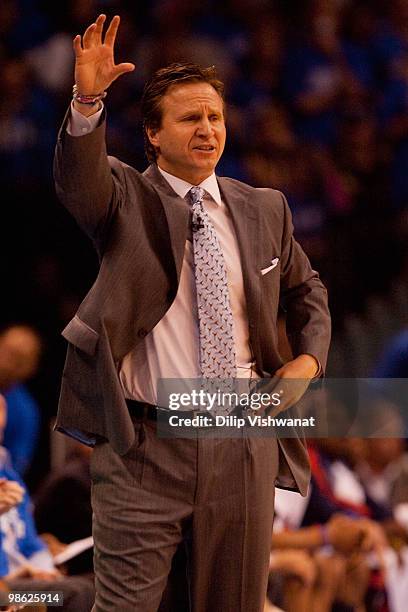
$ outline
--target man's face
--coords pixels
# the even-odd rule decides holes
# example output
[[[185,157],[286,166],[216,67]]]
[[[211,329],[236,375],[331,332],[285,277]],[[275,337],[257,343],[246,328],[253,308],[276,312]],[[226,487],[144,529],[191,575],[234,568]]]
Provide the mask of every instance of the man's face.
[[[196,185],[212,174],[225,146],[226,133],[222,100],[216,91],[210,84],[203,82],[174,85],[161,100],[162,116],[161,127],[157,130],[148,130],[149,139],[153,145],[159,149],[157,160],[159,166],[169,173]]]

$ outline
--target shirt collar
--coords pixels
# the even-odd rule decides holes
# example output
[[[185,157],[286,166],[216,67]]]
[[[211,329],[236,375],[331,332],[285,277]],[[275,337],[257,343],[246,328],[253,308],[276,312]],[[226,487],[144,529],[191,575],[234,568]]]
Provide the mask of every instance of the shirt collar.
[[[178,195],[184,199],[190,189],[194,186],[188,182],[165,171],[158,166],[159,171]],[[214,201],[217,205],[221,206],[221,197],[219,188],[215,173],[213,173],[201,183],[199,185]]]

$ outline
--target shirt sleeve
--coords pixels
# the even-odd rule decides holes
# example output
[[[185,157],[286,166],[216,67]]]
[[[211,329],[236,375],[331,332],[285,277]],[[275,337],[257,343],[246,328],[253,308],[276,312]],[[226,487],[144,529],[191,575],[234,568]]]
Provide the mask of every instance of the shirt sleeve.
[[[87,118],[74,108],[72,101],[71,103],[71,115],[68,120],[66,130],[69,135],[75,137],[82,136],[91,132],[98,126],[100,118],[102,114],[104,107],[103,103],[101,101],[101,106],[99,110],[94,114]]]

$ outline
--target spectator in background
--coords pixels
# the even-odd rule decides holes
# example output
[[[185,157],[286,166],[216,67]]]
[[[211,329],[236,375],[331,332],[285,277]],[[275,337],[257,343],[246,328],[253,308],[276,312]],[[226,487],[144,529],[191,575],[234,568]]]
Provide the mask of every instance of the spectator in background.
[[[369,532],[365,523],[340,514],[335,514],[325,525],[318,523],[312,526],[293,530],[284,525],[284,517],[288,510],[284,507],[292,504],[294,495],[285,491],[278,491],[277,502],[282,514],[277,514],[272,541],[271,563],[270,568],[271,572],[268,594],[272,601],[279,604],[288,612],[309,611],[330,612],[336,603],[336,610],[344,609],[339,605],[358,609],[363,603],[369,579],[369,568],[364,554],[371,546]]]
[[[388,521],[387,530],[397,548],[401,548],[407,543],[408,521],[408,454],[406,448],[406,440],[400,436],[404,429],[404,422],[403,418],[406,413],[388,399],[381,397],[373,401],[370,407],[371,427],[375,435],[366,439],[354,440],[355,469],[367,494],[384,513],[388,513],[392,520]]]
[[[292,610],[296,610],[295,602],[304,597],[315,598],[316,606],[310,605],[303,609],[330,609],[331,602],[336,600],[353,606],[365,599],[369,602],[386,602],[387,596],[384,580],[385,558],[391,551],[389,546],[395,544],[395,534],[400,538],[398,545],[407,543],[407,535],[390,520],[390,513],[376,505],[374,501],[369,499],[350,462],[355,458],[355,444],[346,438],[336,439],[313,440],[313,444],[309,444],[312,470],[312,481],[307,498],[302,498],[289,491],[277,490],[275,498],[276,517],[272,542],[272,551],[279,550],[307,549],[314,559],[315,579],[300,588],[299,581],[296,591],[291,586],[293,574],[284,568],[289,581],[280,586],[280,592]],[[391,588],[393,596],[398,586],[395,582],[386,586]],[[370,612],[382,609],[377,607],[369,607]],[[376,568],[371,569],[374,559]],[[329,560],[333,557],[333,567]]]
[[[361,455],[361,440],[346,438],[331,438],[327,439],[315,440],[309,446],[312,470],[312,480],[311,491],[306,510],[303,514],[302,525],[312,525],[317,522],[325,522],[338,511],[363,523],[366,528],[376,560],[372,568],[366,603],[370,610],[382,609],[374,606],[376,602],[391,600],[401,597],[401,581],[395,573],[391,580],[388,570],[395,562],[396,555],[408,542],[408,535],[405,527],[394,520],[391,509],[379,503],[372,498],[359,477],[355,466]],[[384,418],[377,421],[380,429],[384,424]],[[407,586],[403,585],[403,590],[407,596]],[[407,576],[408,566],[402,574]],[[376,411],[380,418],[382,412]]]
[[[336,438],[331,438],[309,440],[309,452],[312,470],[312,482],[310,495],[302,520],[302,525],[306,526],[319,522],[326,522],[334,513],[339,512],[355,517],[364,517],[384,522],[390,516],[388,512],[375,504],[374,500],[368,497],[363,486],[353,468],[355,461],[355,447],[350,438]]]
[[[37,532],[31,512],[31,501],[24,484],[13,468],[7,450],[0,445],[0,577],[10,590],[62,591],[64,598],[64,611],[69,612],[87,612],[91,609],[94,597],[93,575],[75,576],[65,576],[55,567],[52,553]],[[7,416],[6,404],[4,397],[0,396],[0,443],[2,438]]]
[[[400,503],[408,504],[408,456],[405,449],[405,440],[401,438],[382,437],[360,440],[361,449],[360,458],[356,466],[356,470],[367,493],[378,505],[383,507],[385,511],[392,512],[398,521],[399,512],[398,507]],[[408,527],[408,521],[406,518],[403,522],[403,527]]]
[[[0,573],[1,577],[8,576],[19,577],[23,575],[51,578],[55,578],[59,574],[55,570],[51,555],[44,543],[37,535],[30,508],[31,503],[23,482],[12,467],[9,454],[4,447],[0,446],[0,478],[3,483],[18,483],[17,493],[11,501],[4,500],[5,507],[0,519]],[[7,408],[4,396],[0,396],[0,444],[2,443],[3,434],[7,419]],[[5,484],[0,488],[4,489]]]
[[[41,340],[37,332],[32,327],[25,325],[12,325],[0,332],[0,391],[4,394],[7,404],[8,413],[7,424],[4,436],[4,444],[11,454],[13,465],[20,475],[24,474],[29,466],[36,448],[39,432],[41,419],[39,406],[24,383],[37,372],[42,349]]]

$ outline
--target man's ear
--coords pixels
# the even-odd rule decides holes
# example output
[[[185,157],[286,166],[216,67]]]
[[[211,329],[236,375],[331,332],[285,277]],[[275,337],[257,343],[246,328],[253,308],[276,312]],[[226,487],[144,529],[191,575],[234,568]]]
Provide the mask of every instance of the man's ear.
[[[146,131],[147,131],[147,135],[150,142],[153,146],[158,147],[159,147],[159,143],[158,130],[153,128],[148,127]]]

